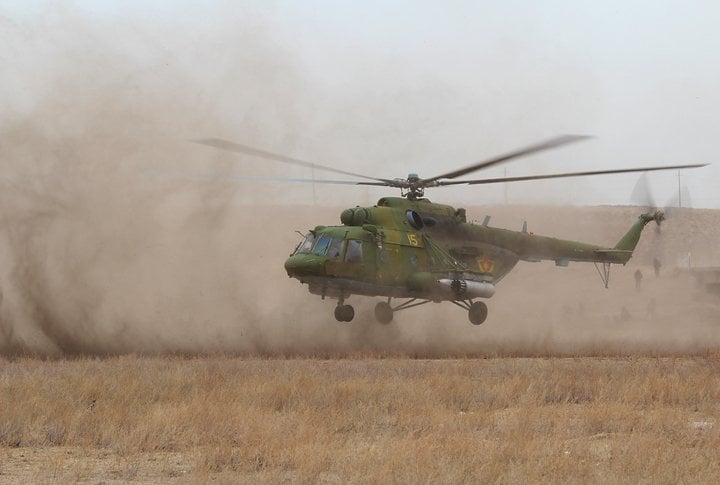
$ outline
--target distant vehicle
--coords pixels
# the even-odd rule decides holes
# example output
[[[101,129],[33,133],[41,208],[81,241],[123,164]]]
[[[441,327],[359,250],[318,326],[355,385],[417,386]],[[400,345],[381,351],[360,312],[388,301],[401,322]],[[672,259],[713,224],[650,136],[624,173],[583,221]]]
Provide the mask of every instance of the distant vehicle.
[[[704,267],[691,267],[684,270],[684,271],[688,271],[695,280],[697,286],[704,289],[708,293],[720,296],[720,266],[706,266]]]

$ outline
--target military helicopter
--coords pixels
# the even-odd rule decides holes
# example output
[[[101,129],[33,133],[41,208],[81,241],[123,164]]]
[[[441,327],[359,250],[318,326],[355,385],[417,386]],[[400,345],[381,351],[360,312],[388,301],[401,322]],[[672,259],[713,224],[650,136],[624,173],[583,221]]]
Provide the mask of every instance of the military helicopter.
[[[229,151],[362,179],[358,181],[348,180],[296,179],[269,177],[239,177],[243,179],[387,187],[400,188],[402,197],[383,197],[372,207],[355,207],[344,210],[340,215],[341,225],[332,226],[320,225],[309,231],[284,264],[288,276],[308,285],[310,293],[337,300],[334,315],[339,322],[351,322],[355,314],[354,308],[345,302],[353,295],[385,298],[376,304],[374,314],[379,323],[389,324],[396,312],[429,303],[447,301],[467,310],[469,321],[477,326],[487,319],[488,307],[483,300],[494,296],[497,284],[521,261],[553,260],[559,266],[566,266],[572,261],[594,263],[607,288],[612,264],[626,264],[631,257],[644,227],[652,221],[659,225],[665,217],[661,209],[643,213],[613,248],[537,235],[527,231],[526,225],[519,231],[490,227],[488,217],[480,224],[468,222],[465,209],[431,202],[423,196],[426,189],[462,185],[474,185],[623,173],[696,168],[707,164],[690,164],[464,180],[459,177],[532,154],[589,138],[581,135],[562,135],[446,173],[427,178],[411,173],[405,178],[378,178],[312,163],[216,138],[193,140],[198,143]]]

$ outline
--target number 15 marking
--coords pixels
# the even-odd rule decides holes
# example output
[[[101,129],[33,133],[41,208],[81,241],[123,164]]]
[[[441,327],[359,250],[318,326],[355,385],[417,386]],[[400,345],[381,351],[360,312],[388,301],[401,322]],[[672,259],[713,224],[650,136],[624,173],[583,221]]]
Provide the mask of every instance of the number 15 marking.
[[[416,234],[407,233],[407,236],[409,244],[413,246],[417,246],[419,245],[418,241],[417,236]]]

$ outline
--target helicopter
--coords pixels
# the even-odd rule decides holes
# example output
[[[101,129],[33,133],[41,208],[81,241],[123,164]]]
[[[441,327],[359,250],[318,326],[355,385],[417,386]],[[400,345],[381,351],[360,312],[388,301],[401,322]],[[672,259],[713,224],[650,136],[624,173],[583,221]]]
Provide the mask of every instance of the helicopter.
[[[468,222],[465,209],[432,202],[424,195],[425,189],[464,185],[476,185],[559,178],[697,168],[708,164],[689,164],[477,179],[456,179],[465,175],[536,153],[590,138],[583,135],[562,135],[445,173],[428,178],[411,173],[405,178],[378,178],[305,161],[217,138],[192,140],[197,143],[224,150],[362,179],[358,181],[267,177],[238,177],[242,179],[309,183],[388,187],[401,189],[401,197],[382,197],[373,207],[350,207],[340,214],[341,225],[319,225],[308,231],[283,265],[288,276],[308,285],[310,294],[337,300],[333,315],[338,322],[351,322],[355,315],[354,307],[345,302],[353,295],[384,298],[374,308],[375,319],[382,324],[390,324],[397,312],[429,303],[449,302],[466,310],[470,324],[481,325],[488,317],[488,308],[485,301],[495,294],[497,284],[521,261],[535,262],[550,259],[558,266],[566,266],[571,262],[593,262],[606,288],[609,282],[611,264],[625,265],[630,259],[645,226],[652,221],[659,225],[666,218],[662,210],[653,210],[641,214],[613,248],[537,235],[528,231],[526,222],[521,232],[489,226],[489,216],[480,224]]]

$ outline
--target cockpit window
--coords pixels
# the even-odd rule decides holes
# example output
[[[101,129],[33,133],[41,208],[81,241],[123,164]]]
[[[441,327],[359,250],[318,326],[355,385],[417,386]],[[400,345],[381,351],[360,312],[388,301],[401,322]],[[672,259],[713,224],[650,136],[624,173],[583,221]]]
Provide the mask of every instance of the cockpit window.
[[[317,240],[314,245],[312,249],[312,253],[319,256],[323,256],[327,254],[331,239],[328,235],[321,235]]]
[[[363,258],[362,247],[362,241],[358,240],[348,240],[345,258],[345,262],[362,262]]]
[[[333,238],[331,242],[327,253],[328,257],[334,260],[339,260],[341,256],[343,247],[344,240],[340,239]]]
[[[304,240],[297,248],[294,254],[306,254],[310,252],[315,241],[315,236],[311,233],[306,235]]]

